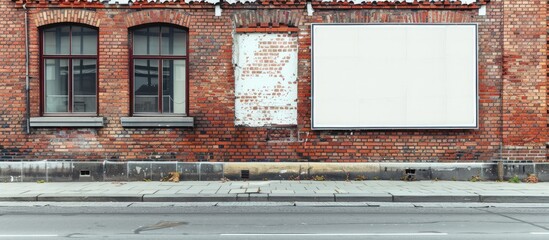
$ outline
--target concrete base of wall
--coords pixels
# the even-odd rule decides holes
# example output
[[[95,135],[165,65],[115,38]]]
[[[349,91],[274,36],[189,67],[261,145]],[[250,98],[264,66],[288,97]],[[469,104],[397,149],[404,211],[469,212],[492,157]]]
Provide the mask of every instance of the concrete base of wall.
[[[44,160],[40,161],[0,161],[0,182],[33,182],[37,181],[58,182],[83,181],[158,181],[167,176],[171,172],[179,172],[181,181],[214,181],[224,179],[233,181],[242,180],[384,180],[445,180],[468,181],[472,179],[487,180],[498,180],[497,162],[469,163],[311,163],[305,162],[293,163],[283,162],[257,163],[187,162],[165,161],[130,161],[126,162],[108,161],[93,161]],[[504,181],[515,176],[524,179],[530,174],[536,174],[540,181],[549,181],[549,163],[516,162],[508,161],[503,164]]]

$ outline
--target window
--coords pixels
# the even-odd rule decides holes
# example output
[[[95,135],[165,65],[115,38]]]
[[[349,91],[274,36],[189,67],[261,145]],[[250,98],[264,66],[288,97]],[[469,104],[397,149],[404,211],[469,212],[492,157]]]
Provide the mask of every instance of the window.
[[[82,115],[97,115],[97,61],[98,33],[97,29],[78,25],[69,25],[65,24],[44,28],[41,32],[41,44],[42,52],[40,61],[42,66],[42,114],[47,115],[79,114]]]
[[[161,114],[186,115],[187,101],[186,87],[187,49],[187,31],[180,28],[164,25],[138,27],[131,31],[132,47],[131,61],[132,69],[132,111],[134,115],[150,115]]]

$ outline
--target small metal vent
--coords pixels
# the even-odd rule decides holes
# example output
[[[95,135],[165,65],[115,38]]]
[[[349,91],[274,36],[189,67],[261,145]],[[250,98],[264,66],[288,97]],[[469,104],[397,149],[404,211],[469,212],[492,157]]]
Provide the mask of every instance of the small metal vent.
[[[416,178],[416,169],[405,169],[405,180],[408,181],[414,181]]]
[[[241,178],[244,179],[249,179],[250,175],[250,174],[249,170],[241,170]]]
[[[90,177],[91,175],[91,174],[89,170],[81,170],[80,172],[80,176],[83,177]]]

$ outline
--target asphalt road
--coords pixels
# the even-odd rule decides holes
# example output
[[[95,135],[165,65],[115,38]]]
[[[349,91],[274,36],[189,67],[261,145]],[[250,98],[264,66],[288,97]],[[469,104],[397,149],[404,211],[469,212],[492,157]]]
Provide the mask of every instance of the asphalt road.
[[[253,205],[246,206],[226,204],[222,206],[210,206],[203,204],[173,206],[169,204],[107,204],[103,203],[83,205],[79,203],[50,205],[46,204],[34,204],[5,206],[0,203],[0,239],[160,239],[315,239],[476,239],[549,239],[549,208],[545,207],[501,207],[403,207],[399,205],[378,206],[374,205],[359,205],[345,207],[319,204],[297,206],[279,204],[267,206]]]

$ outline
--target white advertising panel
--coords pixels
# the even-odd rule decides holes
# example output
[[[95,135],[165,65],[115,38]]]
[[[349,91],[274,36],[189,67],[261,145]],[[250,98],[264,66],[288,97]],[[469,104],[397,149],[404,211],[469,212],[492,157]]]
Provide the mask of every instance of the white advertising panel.
[[[314,130],[331,129],[470,129],[478,128],[477,38],[477,24],[312,24],[312,126]]]

